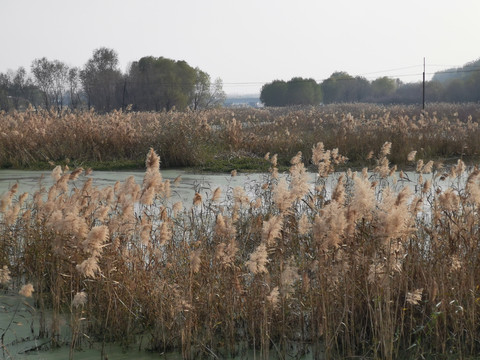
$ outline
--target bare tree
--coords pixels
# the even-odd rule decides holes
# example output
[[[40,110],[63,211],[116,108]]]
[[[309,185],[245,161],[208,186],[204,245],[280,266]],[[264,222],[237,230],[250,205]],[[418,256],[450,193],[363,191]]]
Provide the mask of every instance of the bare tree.
[[[223,81],[219,78],[216,79],[212,85],[209,74],[203,71],[198,68],[195,68],[196,74],[196,80],[192,97],[191,105],[193,110],[206,109],[221,106],[225,100],[226,96],[225,92],[223,90]]]
[[[16,71],[8,70],[6,74],[0,74],[0,93],[2,98],[0,108],[6,110],[8,110],[13,107],[14,109],[18,110],[31,104],[35,106],[35,96],[37,92],[32,80],[23,67],[19,67]]]
[[[0,110],[8,111],[11,107],[12,106],[10,97],[9,96],[9,90],[11,86],[10,76],[9,78],[8,74],[0,73]]]
[[[64,63],[56,60],[54,61],[53,84],[53,101],[54,105],[58,111],[62,110],[63,106],[64,96],[66,95],[68,87],[68,75],[69,67]]]
[[[63,107],[63,99],[66,92],[68,81],[68,66],[62,62],[58,61],[59,60],[50,61],[44,57],[40,59],[35,59],[32,63],[31,69],[35,79],[36,84],[43,93],[45,109],[49,109],[53,106],[57,110],[61,110]]]
[[[80,106],[81,102],[81,89],[80,68],[73,67],[68,70],[68,89],[70,100],[70,106],[72,110],[76,109]]]

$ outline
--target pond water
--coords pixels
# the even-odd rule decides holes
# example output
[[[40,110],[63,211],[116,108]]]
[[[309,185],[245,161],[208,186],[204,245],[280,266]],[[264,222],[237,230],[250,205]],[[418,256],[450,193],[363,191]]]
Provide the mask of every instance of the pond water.
[[[195,192],[199,192],[203,195],[212,191],[217,187],[221,187],[224,193],[226,189],[250,184],[257,183],[263,179],[265,174],[240,174],[233,177],[228,174],[195,174],[186,172],[182,170],[162,170],[161,173],[164,180],[168,179],[172,183],[179,175],[181,179],[178,186],[172,186],[172,202],[182,201],[186,204],[192,201]],[[26,192],[32,194],[42,186],[48,189],[53,184],[53,180],[51,176],[51,171],[6,170],[0,170],[0,196],[16,183],[19,185],[17,195]],[[87,176],[82,175],[75,182],[76,186],[81,186],[85,180],[90,176],[93,180],[93,185],[99,188],[112,186],[118,181],[124,182],[128,177],[133,176],[137,184],[142,184],[144,172],[138,171],[94,171],[91,175]]]
[[[61,321],[60,336],[61,346],[56,349],[49,349],[49,339],[39,339],[35,336],[38,332],[38,312],[34,309],[32,298],[27,299],[15,294],[8,294],[0,290],[0,359],[23,360],[64,360],[70,358],[70,351],[69,342],[71,338],[70,329],[66,321]],[[84,338],[80,345],[76,347],[72,359],[79,360],[107,359],[112,360],[148,360],[157,359],[182,360],[180,351],[173,351],[166,353],[150,352],[143,349],[147,340],[143,339],[143,348],[139,351],[139,343],[133,344],[127,349],[123,348],[119,345],[107,344],[102,348],[102,344],[97,342],[88,343]],[[211,359],[229,359],[233,360],[260,359],[261,357],[258,351],[250,350],[234,358],[226,358],[220,354],[212,354]],[[300,357],[294,357],[299,360],[312,360],[312,352]],[[270,359],[278,359],[273,350]],[[47,324],[49,322],[47,313]]]
[[[70,349],[68,344],[65,344],[59,348],[54,350],[48,350],[49,340],[36,338],[34,334],[38,334],[38,314],[34,309],[32,300],[21,297],[19,295],[5,294],[0,294],[0,335],[2,340],[0,340],[0,359],[25,360],[64,360],[69,358]],[[73,358],[78,360],[97,359],[122,360],[132,359],[147,360],[160,358],[160,354],[144,351],[140,351],[134,346],[127,352],[119,346],[111,345],[106,345],[103,349],[104,356],[102,359],[102,346],[98,343],[89,344],[83,340],[82,346],[75,351]],[[66,341],[70,338],[68,326],[61,326],[61,341]],[[177,353],[172,353],[168,355],[168,359],[175,360],[180,360],[181,356]]]

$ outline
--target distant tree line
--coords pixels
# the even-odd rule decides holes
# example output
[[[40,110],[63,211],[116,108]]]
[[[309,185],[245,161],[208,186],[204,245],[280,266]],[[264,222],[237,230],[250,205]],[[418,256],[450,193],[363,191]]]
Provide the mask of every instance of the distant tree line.
[[[31,65],[31,75],[22,67],[16,70],[0,74],[0,110],[8,111],[14,109],[19,110],[30,105],[36,108],[54,109],[58,111],[64,109],[94,108],[97,112],[106,112],[131,106],[132,110],[153,111],[170,110],[174,108],[181,110],[189,108],[196,110],[220,106],[226,100],[221,79],[213,81],[207,73],[197,68],[193,68],[184,61],[177,61],[161,57],[147,56],[133,62],[125,74],[120,71],[117,52],[107,48],[99,48],[94,51],[92,56],[82,68],[70,67],[58,60],[49,60],[45,58],[35,59]]]
[[[279,106],[302,105],[312,105],[320,103],[322,100],[322,91],[321,86],[312,79],[304,79],[300,77],[296,77],[287,82],[279,80],[277,80],[263,86],[261,91],[260,98],[261,102],[268,106]]]
[[[354,77],[345,72],[335,72],[327,79],[318,84],[314,79],[293,78],[289,81],[276,80],[263,86],[260,95],[261,102],[266,106],[315,105],[322,103],[365,102],[392,104],[413,104],[422,102],[423,82],[411,83],[403,83],[398,79],[383,77],[370,81],[363,77],[358,76]],[[425,83],[425,96],[427,102],[480,102],[480,59],[475,62],[470,63],[459,69],[452,69],[436,73],[432,80]]]

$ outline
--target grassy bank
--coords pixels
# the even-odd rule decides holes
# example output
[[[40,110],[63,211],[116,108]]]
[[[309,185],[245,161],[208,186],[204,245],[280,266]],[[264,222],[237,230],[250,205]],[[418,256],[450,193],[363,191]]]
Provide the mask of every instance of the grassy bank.
[[[480,170],[467,167],[461,160],[451,167],[421,159],[418,152],[406,154],[405,162],[415,166],[416,173],[408,178],[389,163],[395,145],[386,142],[372,154],[371,174],[350,171],[332,176],[335,167],[345,160],[335,149],[329,150],[320,142],[310,147],[311,157],[307,159],[298,153],[291,159],[288,178],[278,178],[277,156],[268,156],[270,171],[263,181],[247,191],[240,187],[230,189],[225,200],[221,200],[219,189],[203,190],[195,195],[190,204],[168,203],[169,195],[175,185],[163,180],[159,168],[160,160],[153,150],[148,153],[143,184],[136,184],[132,178],[108,188],[97,189],[88,181],[78,189],[67,186],[84,172],[57,168],[52,173],[56,184],[31,196],[16,194],[15,186],[0,199],[0,278],[3,289],[34,297],[38,313],[52,313],[49,323],[40,315],[38,337],[50,340],[50,346],[70,346],[73,350],[88,346],[89,341],[115,342],[127,347],[143,339],[141,347],[158,352],[178,351],[185,359],[238,356],[253,352],[261,359],[309,356],[330,358],[363,357],[379,359],[468,357],[479,353],[480,293],[478,282],[480,275]],[[313,163],[318,174],[315,187],[308,185],[304,163]],[[69,318],[70,336],[67,340],[59,335],[60,319]]]
[[[198,112],[126,113],[118,112],[102,115],[91,112],[67,113],[59,114],[29,111],[9,114],[0,113],[0,168],[45,168],[54,164],[67,164],[71,167],[90,167],[97,170],[141,167],[144,155],[152,147],[158,152],[162,160],[162,167],[190,167],[197,170],[214,171],[263,171],[269,166],[263,159],[266,153],[278,154],[278,164],[285,167],[297,152],[301,151],[306,159],[311,159],[311,145],[321,141],[330,149],[336,148],[349,159],[348,166],[360,168],[373,165],[368,155],[387,141],[394,143],[389,161],[399,166],[407,166],[406,155],[415,149],[422,158],[445,161],[455,161],[459,158],[471,162],[478,161],[480,153],[479,132],[480,105],[431,104],[424,113],[416,106],[380,106],[368,104],[341,104],[312,108],[242,109],[220,109]]]

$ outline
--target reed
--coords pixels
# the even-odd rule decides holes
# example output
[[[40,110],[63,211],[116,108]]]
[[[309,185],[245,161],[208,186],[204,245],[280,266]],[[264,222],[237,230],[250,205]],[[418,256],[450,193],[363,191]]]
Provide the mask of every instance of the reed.
[[[291,158],[301,151],[308,164],[312,154],[312,144],[322,142],[328,150],[337,148],[341,154],[349,158],[351,166],[359,167],[370,166],[367,155],[394,139],[389,161],[398,165],[408,166],[407,154],[417,150],[419,158],[448,161],[452,161],[458,158],[472,162],[477,160],[480,150],[478,141],[480,112],[478,104],[463,105],[445,104],[430,104],[424,112],[413,106],[381,106],[370,104],[340,104],[311,108],[245,109],[215,109],[202,112],[160,112],[156,113],[116,111],[108,114],[97,114],[93,112],[67,112],[59,113],[28,110],[24,112],[0,113],[0,167],[48,167],[49,162],[66,164],[72,167],[139,166],[150,147],[158,149],[164,167],[192,166],[201,168],[217,161],[249,158],[259,160],[267,153],[278,154],[280,165],[288,166]]]
[[[15,186],[3,195],[0,210],[0,277],[2,289],[18,291],[22,285],[31,284],[33,294],[23,287],[20,293],[33,296],[41,316],[38,336],[50,338],[52,346],[70,345],[72,353],[89,339],[131,345],[147,335],[146,349],[162,352],[178,350],[184,358],[244,356],[252,350],[257,358],[285,358],[311,354],[315,358],[370,357],[380,359],[459,356],[466,357],[478,354],[480,252],[479,243],[480,170],[461,161],[446,167],[421,157],[422,150],[408,147],[401,152],[416,174],[408,176],[390,163],[398,144],[388,141],[373,149],[370,169],[334,173],[335,167],[347,161],[337,148],[330,149],[318,140],[308,147],[308,156],[298,151],[291,157],[289,173],[278,176],[278,156],[266,156],[271,165],[270,173],[251,189],[231,188],[223,201],[217,189],[198,192],[188,207],[168,202],[171,184],[160,175],[160,158],[152,148],[148,151],[144,181],[138,185],[132,177],[103,190],[94,187],[85,172],[57,166],[52,172],[55,184],[30,196],[16,194]],[[72,337],[64,340],[59,334],[60,318],[70,313]],[[305,163],[313,163],[317,176],[316,184],[307,183]],[[230,135],[236,137],[244,130],[233,123]],[[48,324],[44,317],[47,310],[53,312],[53,320]],[[71,186],[79,176],[84,180],[83,186]],[[120,118],[137,116],[133,114],[112,114]],[[343,121],[357,121],[347,115]]]

